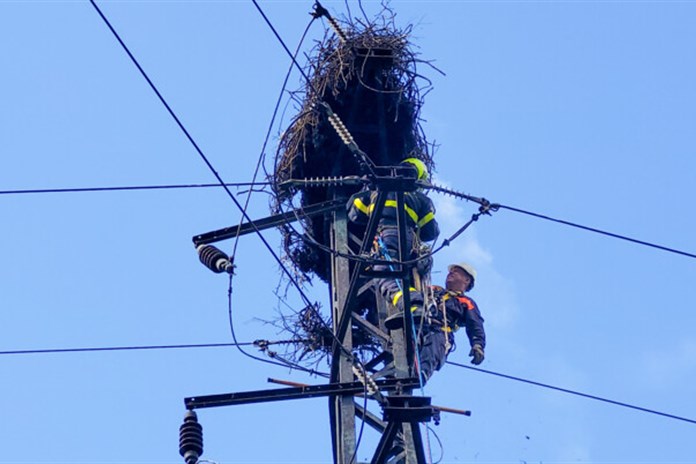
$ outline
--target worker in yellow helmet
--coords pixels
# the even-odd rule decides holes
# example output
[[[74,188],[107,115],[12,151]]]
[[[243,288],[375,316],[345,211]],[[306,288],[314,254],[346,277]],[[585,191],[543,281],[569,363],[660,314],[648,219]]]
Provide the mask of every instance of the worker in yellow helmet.
[[[407,259],[417,259],[417,250],[421,243],[433,241],[439,236],[439,227],[435,217],[435,208],[431,200],[421,191],[405,192],[403,205],[406,219],[406,233]],[[387,197],[379,222],[376,242],[380,244],[382,257],[397,261],[399,243],[397,223],[397,208],[396,193],[390,192]],[[357,224],[366,224],[375,208],[376,192],[365,191],[351,197],[348,207],[348,216],[350,221]],[[398,281],[392,278],[377,279],[377,287],[381,294],[399,311],[403,311],[402,293]],[[400,165],[413,168],[418,180],[428,181],[429,177],[428,170],[425,164],[419,159],[411,157],[403,160]],[[411,302],[417,307],[422,307],[423,299],[421,292],[410,289]],[[374,270],[386,270],[388,266],[384,265],[375,265]],[[430,269],[427,265],[425,269],[418,269],[422,273],[429,273]]]
[[[427,167],[423,161],[417,158],[409,157],[411,158],[404,159],[401,163],[401,165],[406,166],[410,166],[416,169],[417,173],[417,179],[424,181],[429,181],[429,173]]]

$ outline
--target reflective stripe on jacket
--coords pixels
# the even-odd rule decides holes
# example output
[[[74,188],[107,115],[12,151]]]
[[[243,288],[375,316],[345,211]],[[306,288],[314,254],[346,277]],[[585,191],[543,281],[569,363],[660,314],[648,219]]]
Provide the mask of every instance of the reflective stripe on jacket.
[[[404,193],[404,209],[408,221],[408,225],[418,232],[419,238],[423,241],[434,241],[439,234],[439,227],[435,218],[435,208],[431,200],[423,192],[416,191]],[[365,191],[353,196],[348,211],[349,220],[358,223],[366,223],[375,208],[376,193],[369,191]],[[396,193],[390,192],[387,197],[380,221],[381,225],[395,225],[397,214]]]

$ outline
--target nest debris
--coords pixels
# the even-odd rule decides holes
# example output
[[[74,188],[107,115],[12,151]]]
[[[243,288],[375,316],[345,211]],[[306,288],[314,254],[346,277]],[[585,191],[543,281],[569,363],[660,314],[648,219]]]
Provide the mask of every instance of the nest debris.
[[[286,350],[282,353],[282,357],[292,363],[316,370],[323,359],[330,364],[335,337],[330,327],[330,323],[322,317],[318,305],[307,306],[293,315],[284,315],[270,323],[285,333],[290,333],[294,342],[286,346]],[[381,346],[378,340],[362,328],[354,325],[352,329],[352,337],[353,353],[362,363],[381,352]]]

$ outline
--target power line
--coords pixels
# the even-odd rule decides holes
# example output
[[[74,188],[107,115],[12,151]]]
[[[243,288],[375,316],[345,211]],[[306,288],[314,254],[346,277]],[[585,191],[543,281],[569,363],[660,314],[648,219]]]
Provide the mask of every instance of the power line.
[[[23,350],[12,350],[0,351],[0,356],[4,356],[28,354],[85,353],[105,351],[133,351],[156,350],[190,349],[197,348],[222,348],[234,346],[255,346],[262,347],[276,345],[286,345],[294,343],[302,343],[308,340],[296,339],[298,340],[278,340],[274,341],[268,340],[255,340],[251,342],[215,343],[194,343],[174,345],[156,345],[110,346],[78,348],[54,348]]]
[[[497,208],[505,209],[534,217],[566,225],[588,231],[600,234],[619,239],[669,252],[692,258],[696,258],[696,254],[694,254],[668,247],[640,240],[587,226],[582,225],[536,213],[520,209],[505,205],[496,204]]]
[[[276,119],[278,111],[290,77],[292,73],[293,65],[305,39],[315,19],[316,18],[312,17],[305,29],[298,43],[294,54],[293,59],[283,81],[267,130],[261,149],[255,170],[251,182],[255,182],[260,168],[263,163],[265,172],[265,152],[270,139],[270,135]],[[234,256],[237,249],[240,236],[239,234],[242,225],[240,222],[237,232],[237,236],[234,242],[232,254]],[[245,203],[245,208],[247,208],[253,191],[250,188]]]
[[[265,153],[267,145],[270,139],[270,135],[274,125],[280,105],[293,69],[292,62],[283,81],[267,130],[260,152],[251,182],[255,182],[260,168],[263,164],[265,172]],[[230,274],[229,278],[228,297],[228,318],[230,330],[233,340],[237,342],[232,312],[232,286],[234,274]],[[305,29],[297,45],[293,60],[296,58],[313,23],[315,18],[312,17]],[[266,363],[280,365],[280,363],[266,359],[247,353],[241,346],[237,345],[237,349],[244,355],[252,359],[258,360]],[[235,255],[241,235],[240,232],[242,225],[241,222],[237,229],[237,234],[233,246],[231,256]],[[244,206],[247,209],[253,190],[250,188]],[[286,363],[290,368],[306,369],[295,363]],[[306,372],[315,373],[317,372],[310,369]]]
[[[27,194],[67,193],[99,192],[116,191],[158,190],[174,189],[207,188],[220,187],[223,185],[217,184],[179,184],[157,185],[129,186],[95,187],[65,188],[41,189],[0,190],[0,195]],[[231,187],[248,187],[269,186],[272,182],[244,182],[242,183],[225,183],[224,186]]]
[[[580,392],[522,378],[474,367],[469,366],[451,361],[447,361],[448,364],[479,372],[533,385],[566,393],[590,399],[640,411],[690,423],[696,424],[696,420],[670,414],[622,402],[601,397]]]
[[[236,182],[238,183],[210,184],[173,184],[129,186],[91,187],[39,189],[0,190],[0,195],[45,194],[74,193],[99,192],[122,191],[157,190],[188,189],[197,188],[240,187],[263,187],[270,186],[272,182]],[[495,204],[500,208],[573,227],[642,245],[696,259],[696,254],[633,238],[556,218],[506,205]],[[351,259],[356,260],[355,256],[346,255],[334,252],[338,255]],[[451,242],[454,236],[447,240]],[[430,254],[435,254],[439,249]],[[442,244],[441,248],[448,244]]]
[[[216,348],[229,347],[255,346],[265,352],[268,346],[287,344],[301,343],[309,341],[302,339],[280,340],[276,341],[262,340],[256,340],[252,342],[237,342],[234,336],[235,342],[231,343],[184,344],[168,345],[150,345],[128,346],[98,347],[68,348],[32,349],[24,350],[12,350],[0,351],[0,356],[19,355],[54,354],[96,352],[133,351],[155,350],[178,349]],[[288,362],[276,362],[253,356],[243,351],[242,353],[254,359],[283,367],[288,367],[317,375],[326,375],[324,373]],[[278,359],[277,355],[274,359]]]
[[[283,48],[290,57],[292,61],[292,65],[295,65],[307,83],[308,88],[312,90],[317,96],[321,96],[316,90],[308,76],[299,64],[295,56],[299,51],[300,46],[314,20],[311,20],[302,36],[295,55],[289,49],[263,10],[255,0],[252,1],[254,5],[280,43]],[[323,320],[304,293],[299,285],[274,252],[276,259],[290,280],[297,289],[307,305],[319,318],[327,328],[332,329]],[[334,342],[346,356],[360,364],[360,361],[355,359],[350,351],[343,345],[342,341],[337,338],[333,330],[330,330]],[[263,239],[259,231],[259,236]],[[267,246],[272,253],[271,248]],[[312,15],[314,19],[316,15]]]
[[[310,89],[319,95],[317,91],[313,88],[312,83],[308,76],[304,70],[297,61],[296,57],[293,54],[287,46],[271,22],[257,2],[256,0],[252,0],[254,5],[281,45],[289,57],[291,58],[292,62],[298,70],[305,80]]]
[[[231,346],[248,346],[258,344],[258,341],[254,342],[228,343],[210,343],[194,344],[172,345],[156,345],[122,346],[91,347],[87,348],[49,348],[38,350],[16,350],[0,351],[0,355],[39,354],[62,353],[85,353],[103,351],[131,351],[154,350],[188,349],[193,348],[219,348]],[[280,343],[278,342],[268,342],[267,344]],[[289,343],[293,343],[290,341],[283,341]]]
[[[292,363],[277,356],[272,356],[273,360],[266,359],[249,353],[241,348],[246,344],[238,342],[234,326],[232,310],[232,283],[233,275],[230,273],[229,280],[229,284],[227,293],[228,307],[228,318],[231,335],[234,342],[232,345],[236,347],[240,353],[249,358],[255,360],[268,364],[292,368],[314,374],[323,375],[323,374],[313,369],[306,368],[296,363]],[[272,353],[264,351],[268,356]]]
[[[225,185],[225,183],[198,145],[186,129],[137,60],[123,41],[117,32],[96,4],[94,0],[90,0],[90,2],[104,22],[150,86],[196,151],[201,158],[240,211],[242,215],[252,226],[262,242],[278,264],[281,269],[298,291],[300,295],[307,305],[311,305],[311,302],[293,276],[268,242],[264,237],[248,215],[245,209]]]
[[[246,210],[225,185],[225,183],[203,152],[161,94],[125,43],[106,17],[96,4],[94,0],[89,1],[137,68],[165,107],[201,158],[232,200],[243,216],[250,224],[268,251],[270,253],[296,289],[307,306],[312,306],[312,304],[300,285],[248,215]],[[334,335],[334,339],[338,346],[350,357],[353,356]],[[268,21],[258,5],[254,2],[259,10],[267,21]],[[275,31],[275,30],[269,22],[269,26]],[[283,46],[287,49],[283,42]]]
[[[139,351],[150,350],[183,349],[215,348],[230,347],[288,344],[302,342],[302,340],[283,340],[277,341],[258,340],[251,342],[219,343],[193,344],[153,345],[118,346],[104,347],[59,348],[0,351],[0,355],[21,355],[54,354],[90,352]],[[695,420],[646,408],[577,391],[526,379],[466,365],[447,360],[447,364],[479,372],[557,391],[636,410],[694,424],[696,424]]]

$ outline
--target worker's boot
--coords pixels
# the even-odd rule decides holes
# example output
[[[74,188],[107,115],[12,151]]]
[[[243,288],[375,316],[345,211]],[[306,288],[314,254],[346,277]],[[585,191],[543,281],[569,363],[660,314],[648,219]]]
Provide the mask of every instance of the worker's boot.
[[[392,304],[396,307],[397,311],[385,319],[385,325],[388,330],[396,330],[401,329],[404,325],[404,314],[403,299],[400,291],[392,299]],[[414,289],[409,292],[411,303],[410,309],[412,314],[414,325],[419,325],[424,315],[423,306],[423,298],[422,294]]]

